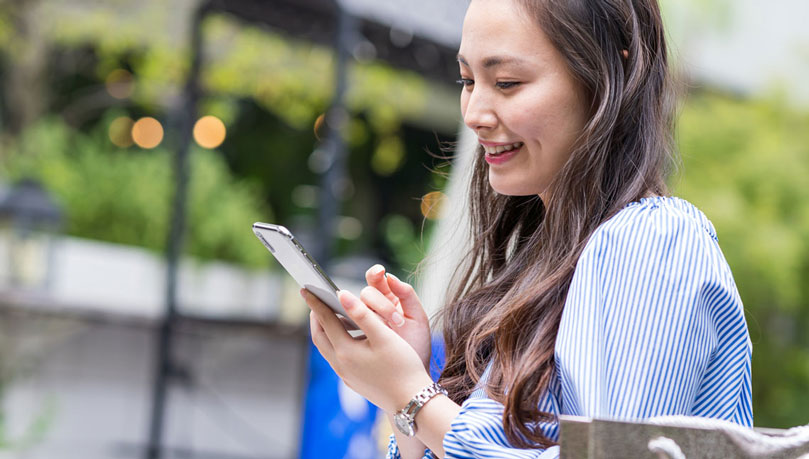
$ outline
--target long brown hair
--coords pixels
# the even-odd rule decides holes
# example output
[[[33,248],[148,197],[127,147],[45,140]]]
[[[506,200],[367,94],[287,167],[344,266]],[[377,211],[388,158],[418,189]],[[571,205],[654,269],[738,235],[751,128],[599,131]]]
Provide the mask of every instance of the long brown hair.
[[[440,380],[458,404],[472,393],[489,363],[492,367],[485,386],[488,396],[504,404],[503,424],[508,441],[519,448],[553,445],[536,427],[537,422],[554,420],[551,414],[537,409],[541,397],[554,377],[554,348],[561,315],[575,267],[589,237],[598,226],[629,203],[648,195],[667,195],[665,179],[674,151],[672,138],[674,101],[662,21],[657,0],[515,0],[533,17],[561,54],[591,101],[591,115],[571,155],[546,193],[546,204],[536,196],[504,196],[493,191],[488,182],[488,167],[479,146],[470,187],[472,249],[456,275],[456,288],[442,314],[446,351],[446,363]]]

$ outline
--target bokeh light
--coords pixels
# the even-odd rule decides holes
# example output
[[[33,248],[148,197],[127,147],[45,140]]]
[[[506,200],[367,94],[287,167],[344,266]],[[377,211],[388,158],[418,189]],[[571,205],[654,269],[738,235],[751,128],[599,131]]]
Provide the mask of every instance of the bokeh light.
[[[291,197],[293,203],[298,206],[304,208],[313,208],[317,206],[318,200],[319,188],[311,185],[298,185],[292,190]]]
[[[428,193],[422,197],[421,204],[421,212],[424,217],[432,220],[441,218],[445,210],[447,201],[447,197],[443,192],[438,191]]]
[[[132,138],[135,144],[142,148],[149,149],[157,147],[162,141],[164,133],[161,123],[153,117],[144,117],[135,122],[132,128]]]
[[[129,71],[122,69],[116,69],[109,73],[105,81],[106,89],[111,96],[118,99],[125,99],[130,97],[134,90],[134,80],[133,76]]]
[[[354,217],[348,216],[342,216],[338,218],[336,229],[337,236],[343,239],[350,240],[357,240],[362,234],[363,230],[363,226],[360,220]]]
[[[115,119],[110,123],[109,130],[109,137],[112,143],[117,146],[123,148],[129,147],[133,144],[132,131],[134,120],[127,116],[122,116]]]
[[[325,113],[318,115],[315,121],[314,126],[314,136],[318,141],[322,141],[324,123],[325,121]]]
[[[216,148],[222,144],[226,137],[226,128],[223,122],[218,118],[211,115],[201,117],[196,123],[193,129],[193,137],[198,144],[204,148],[212,149]]]
[[[396,136],[388,136],[380,141],[371,158],[371,168],[378,174],[385,177],[390,176],[398,170],[403,165],[405,157],[405,148],[401,139]]]

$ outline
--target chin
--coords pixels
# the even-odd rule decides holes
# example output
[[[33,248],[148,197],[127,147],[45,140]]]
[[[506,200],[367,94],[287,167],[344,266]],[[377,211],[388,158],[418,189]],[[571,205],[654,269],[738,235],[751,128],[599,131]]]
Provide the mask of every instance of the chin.
[[[496,193],[508,196],[525,196],[538,195],[540,194],[539,190],[540,188],[532,184],[518,183],[512,180],[504,180],[506,177],[500,177],[492,176],[491,171],[489,174],[489,184]]]

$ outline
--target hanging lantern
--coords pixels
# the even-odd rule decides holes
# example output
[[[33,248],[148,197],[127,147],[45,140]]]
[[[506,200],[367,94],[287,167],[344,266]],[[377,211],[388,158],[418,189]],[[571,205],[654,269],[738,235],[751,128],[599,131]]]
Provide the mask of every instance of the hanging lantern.
[[[0,192],[0,289],[35,291],[46,290],[50,280],[54,239],[61,227],[62,211],[38,182],[32,179],[23,179],[4,193]]]

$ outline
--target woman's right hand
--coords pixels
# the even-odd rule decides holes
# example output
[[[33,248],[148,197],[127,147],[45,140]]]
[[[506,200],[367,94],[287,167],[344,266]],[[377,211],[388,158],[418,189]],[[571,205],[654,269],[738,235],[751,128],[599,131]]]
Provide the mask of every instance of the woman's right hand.
[[[413,287],[391,274],[385,275],[385,268],[378,264],[373,266],[366,271],[366,280],[369,285],[361,291],[360,299],[370,307],[387,322],[388,326],[412,346],[421,359],[428,372],[431,353],[431,338],[429,320]],[[378,301],[380,295],[385,297],[386,301]],[[375,307],[371,305],[384,305]]]

